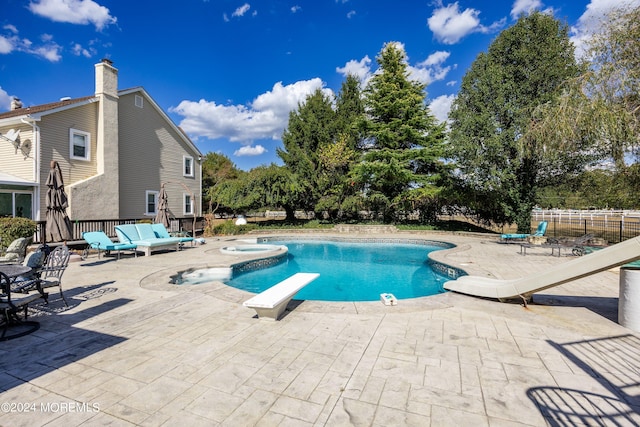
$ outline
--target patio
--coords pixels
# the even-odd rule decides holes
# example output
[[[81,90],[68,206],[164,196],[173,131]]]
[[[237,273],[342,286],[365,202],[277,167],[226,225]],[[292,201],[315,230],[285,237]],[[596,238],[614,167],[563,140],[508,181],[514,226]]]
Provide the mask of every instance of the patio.
[[[167,282],[171,274],[191,266],[223,267],[247,255],[220,254],[219,248],[229,244],[228,239],[208,239],[206,245],[144,257],[96,258],[70,264],[62,280],[69,306],[67,310],[55,291],[51,294],[51,306],[32,311],[41,328],[30,335],[0,344],[0,425],[134,425],[325,426],[432,426],[636,425],[640,424],[640,335],[617,324],[618,270],[611,270],[538,293],[528,307],[450,293],[411,300],[400,300],[397,306],[385,306],[379,302],[357,303],[302,302],[277,322],[260,321],[241,303],[252,295],[218,283],[178,287]],[[532,273],[572,258],[530,249],[526,257],[519,254],[519,245],[498,244],[495,236],[425,233],[394,233],[393,237],[419,237],[456,243],[456,249],[436,253],[438,260],[471,273],[505,279]]]

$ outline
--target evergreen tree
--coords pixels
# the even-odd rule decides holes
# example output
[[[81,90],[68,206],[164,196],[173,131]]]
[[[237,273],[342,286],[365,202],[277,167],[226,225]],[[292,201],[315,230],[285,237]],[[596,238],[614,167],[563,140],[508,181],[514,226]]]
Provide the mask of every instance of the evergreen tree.
[[[318,149],[322,146],[330,143],[334,138],[336,126],[335,113],[332,107],[332,100],[319,89],[307,97],[304,103],[299,105],[298,109],[290,113],[288,126],[282,135],[283,149],[278,148],[277,153],[293,176],[293,180],[297,186],[295,192],[298,200],[291,200],[292,204],[298,208],[307,211],[313,210],[321,195],[318,187],[319,177],[319,168]]]
[[[410,209],[423,209],[429,206],[439,193],[438,182],[444,167],[441,160],[445,125],[438,125],[425,102],[426,97],[425,86],[419,82],[410,80],[407,68],[406,55],[402,46],[394,42],[385,44],[377,59],[381,71],[373,76],[365,92],[366,119],[363,123],[364,140],[361,146],[364,152],[363,160],[355,168],[359,183],[365,192],[369,208],[381,213],[386,222],[393,220],[396,213]]]

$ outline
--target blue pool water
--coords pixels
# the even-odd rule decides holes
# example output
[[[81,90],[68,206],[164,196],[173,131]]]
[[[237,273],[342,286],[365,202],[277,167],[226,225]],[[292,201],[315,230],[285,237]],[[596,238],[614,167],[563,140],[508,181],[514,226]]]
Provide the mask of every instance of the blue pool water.
[[[330,301],[369,301],[380,300],[380,293],[392,293],[398,299],[405,299],[433,295],[444,292],[441,284],[449,278],[434,271],[427,263],[427,253],[445,248],[441,246],[420,244],[386,243],[333,242],[321,241],[304,241],[269,241],[270,244],[279,244],[287,246],[289,251],[285,260],[279,264],[266,268],[247,272],[235,273],[231,280],[224,281],[228,285],[254,293],[259,293],[298,272],[320,273],[320,277],[297,293],[295,299]]]

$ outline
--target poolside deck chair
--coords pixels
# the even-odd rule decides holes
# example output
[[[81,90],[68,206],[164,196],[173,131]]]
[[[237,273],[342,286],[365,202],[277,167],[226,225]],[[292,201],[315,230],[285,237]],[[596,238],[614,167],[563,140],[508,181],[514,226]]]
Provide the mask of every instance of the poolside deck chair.
[[[106,252],[107,254],[112,251],[117,251],[117,257],[119,260],[121,251],[126,250],[132,251],[137,258],[137,250],[136,252],[137,245],[132,243],[115,243],[102,231],[95,231],[93,232],[84,232],[82,235],[84,240],[89,244],[90,248],[98,250],[98,257],[100,260],[101,252]]]
[[[517,240],[522,240],[526,239],[531,236],[536,236],[540,237],[545,235],[548,225],[547,221],[541,221],[538,225],[537,229],[536,229],[535,233],[531,234],[514,233],[512,234],[501,234],[501,241],[506,242],[504,241]]]
[[[27,247],[31,239],[29,238],[18,238],[13,241],[6,250],[4,256],[0,257],[0,264],[17,263],[21,263],[24,259],[26,252]]]

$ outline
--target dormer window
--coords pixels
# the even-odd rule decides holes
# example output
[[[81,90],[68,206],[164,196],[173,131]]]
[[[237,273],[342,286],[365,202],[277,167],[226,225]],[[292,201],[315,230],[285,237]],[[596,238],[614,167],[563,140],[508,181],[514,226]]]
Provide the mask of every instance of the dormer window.
[[[70,129],[70,158],[77,160],[90,161],[90,143],[91,145],[90,133],[82,131],[75,129]]]
[[[194,158],[189,156],[183,156],[183,176],[188,177],[194,177]]]

